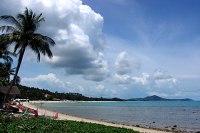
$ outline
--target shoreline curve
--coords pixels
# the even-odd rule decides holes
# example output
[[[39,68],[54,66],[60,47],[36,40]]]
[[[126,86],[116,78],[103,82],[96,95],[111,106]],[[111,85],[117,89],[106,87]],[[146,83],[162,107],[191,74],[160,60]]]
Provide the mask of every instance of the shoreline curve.
[[[58,119],[56,120],[70,120],[74,121],[83,122],[99,124],[107,126],[117,127],[124,128],[132,129],[132,130],[141,132],[142,133],[173,133],[171,132],[158,130],[149,128],[145,128],[141,127],[131,126],[119,124],[106,122],[102,121],[94,120],[83,118],[78,117],[65,114],[61,113],[58,113]],[[47,103],[45,102],[53,103],[60,102],[58,103],[63,102],[72,102],[70,101],[31,101],[29,102],[22,102],[23,105],[29,108],[33,109],[38,110],[38,114],[40,115],[44,115],[48,117],[52,117],[53,119],[54,114],[58,112],[55,111],[52,111],[48,110],[38,107],[35,105],[33,104],[38,103]]]

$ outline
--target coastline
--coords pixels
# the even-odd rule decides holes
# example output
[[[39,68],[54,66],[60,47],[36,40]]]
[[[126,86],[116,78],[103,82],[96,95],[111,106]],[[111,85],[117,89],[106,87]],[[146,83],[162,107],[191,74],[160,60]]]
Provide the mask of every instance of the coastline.
[[[99,124],[107,126],[117,127],[124,128],[133,129],[131,130],[138,131],[144,133],[169,133],[171,132],[157,130],[148,128],[137,127],[135,126],[130,126],[118,124],[106,122],[94,120],[83,118],[73,116],[65,114],[59,113],[58,114],[58,120],[68,120],[91,123]],[[32,109],[38,109],[39,116],[40,115],[44,115],[48,117],[52,117],[53,119],[54,114],[58,112],[54,111],[52,111],[44,109],[41,108],[36,106],[36,105],[33,104],[36,103],[53,103],[70,102],[77,102],[75,101],[32,101],[28,102],[22,102],[24,106],[25,106]]]

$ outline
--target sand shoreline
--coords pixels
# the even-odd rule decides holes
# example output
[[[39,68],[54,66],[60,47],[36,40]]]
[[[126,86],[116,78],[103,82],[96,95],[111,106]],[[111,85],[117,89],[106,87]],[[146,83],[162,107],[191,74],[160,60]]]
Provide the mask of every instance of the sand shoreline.
[[[156,129],[143,128],[134,126],[130,126],[119,124],[112,123],[100,121],[87,119],[86,118],[82,118],[69,115],[60,113],[58,113],[58,120],[67,120],[80,121],[84,122],[93,123],[109,126],[117,127],[121,127],[125,128],[132,129],[135,131],[138,131],[144,133],[169,133],[171,132],[164,131],[154,130]],[[23,105],[29,108],[35,109],[39,109],[38,110],[39,115],[44,115],[48,117],[52,117],[53,119],[53,115],[54,117],[55,113],[57,113],[56,111],[52,111],[44,109],[41,108],[36,106],[36,105],[33,104],[38,103],[52,103],[69,102],[75,102],[73,101],[32,101],[28,102],[23,102]]]

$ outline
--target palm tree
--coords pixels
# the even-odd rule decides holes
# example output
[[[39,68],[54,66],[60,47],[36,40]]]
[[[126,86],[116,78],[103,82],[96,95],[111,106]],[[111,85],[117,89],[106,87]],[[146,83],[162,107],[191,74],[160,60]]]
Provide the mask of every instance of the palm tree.
[[[25,51],[27,47],[31,48],[32,51],[36,54],[37,54],[37,59],[39,63],[40,59],[40,54],[46,55],[50,58],[53,56],[51,50],[50,51],[50,46],[54,46],[55,44],[54,40],[47,36],[45,36],[36,32],[40,25],[44,20],[44,17],[42,17],[42,13],[38,15],[37,15],[27,8],[26,8],[23,14],[18,14],[15,19],[15,17],[7,15],[1,16],[0,17],[0,21],[4,21],[8,22],[8,25],[0,26],[0,31],[4,32],[0,36],[0,45],[8,46],[14,44],[15,44],[14,51],[16,53],[19,55],[18,59],[18,63],[16,69],[16,71],[9,90],[7,93],[7,95],[9,94],[11,90],[13,85],[14,85],[17,78],[18,72],[20,68]]]

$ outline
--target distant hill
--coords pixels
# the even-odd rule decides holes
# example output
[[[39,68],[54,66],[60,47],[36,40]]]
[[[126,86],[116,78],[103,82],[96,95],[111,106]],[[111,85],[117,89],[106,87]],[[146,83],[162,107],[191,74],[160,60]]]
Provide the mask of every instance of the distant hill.
[[[144,98],[136,98],[128,99],[128,101],[192,101],[192,99],[184,98],[186,99],[168,99],[160,97],[156,95],[152,95],[154,96],[148,96]]]

